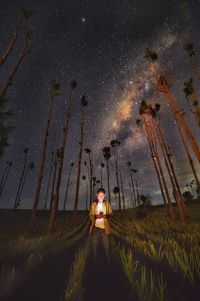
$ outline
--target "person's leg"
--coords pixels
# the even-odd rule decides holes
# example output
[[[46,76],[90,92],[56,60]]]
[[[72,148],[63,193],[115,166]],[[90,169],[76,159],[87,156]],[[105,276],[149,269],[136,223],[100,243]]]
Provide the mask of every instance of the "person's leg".
[[[102,238],[104,249],[106,256],[108,262],[110,262],[111,258],[110,251],[110,235],[106,235],[105,230],[102,234]]]
[[[93,258],[94,262],[96,260],[97,252],[98,244],[99,246],[100,234],[99,229],[96,227],[94,227],[92,235],[92,244],[93,254]]]

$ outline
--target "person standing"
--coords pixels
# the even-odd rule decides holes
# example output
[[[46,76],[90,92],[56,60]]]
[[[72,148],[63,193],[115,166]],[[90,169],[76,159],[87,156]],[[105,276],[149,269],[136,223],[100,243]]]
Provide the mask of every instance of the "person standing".
[[[111,258],[110,253],[110,241],[111,233],[110,218],[113,213],[111,203],[107,200],[105,198],[106,194],[105,193],[105,189],[100,187],[97,191],[96,200],[91,204],[89,213],[89,217],[91,221],[91,224],[89,229],[89,233],[92,237],[92,239],[93,259],[96,260],[97,251],[99,243],[103,242],[104,250],[108,261],[109,263]]]

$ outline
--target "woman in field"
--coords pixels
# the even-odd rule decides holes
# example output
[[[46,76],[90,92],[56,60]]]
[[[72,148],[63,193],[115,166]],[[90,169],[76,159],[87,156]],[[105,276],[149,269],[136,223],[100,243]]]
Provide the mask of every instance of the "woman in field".
[[[104,188],[99,188],[97,191],[96,200],[92,203],[90,208],[89,215],[91,222],[90,228],[89,229],[89,233],[92,237],[93,258],[96,259],[97,251],[98,246],[100,242],[103,242],[104,249],[108,262],[110,261],[110,245],[111,227],[109,221],[111,215],[113,214],[112,209],[111,203],[109,201],[105,200],[105,196],[106,196]]]

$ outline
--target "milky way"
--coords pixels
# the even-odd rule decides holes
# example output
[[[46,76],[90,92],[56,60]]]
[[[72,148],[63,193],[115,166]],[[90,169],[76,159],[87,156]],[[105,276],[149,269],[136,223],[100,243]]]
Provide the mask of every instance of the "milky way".
[[[85,134],[84,147],[89,147],[93,154],[95,176],[100,179],[100,163],[104,161],[101,148],[109,145],[111,140],[116,138],[120,140],[119,152],[120,164],[124,181],[126,200],[130,199],[128,179],[127,161],[131,161],[138,172],[134,175],[138,180],[141,193],[150,193],[154,202],[161,202],[161,196],[148,145],[145,137],[136,124],[140,102],[143,100],[161,103],[161,122],[167,142],[170,146],[180,183],[183,191],[186,185],[193,177],[183,151],[170,109],[164,96],[153,90],[151,72],[149,62],[143,58],[146,46],[157,51],[160,63],[168,70],[173,84],[172,90],[180,107],[187,112],[186,119],[198,141],[200,136],[193,117],[189,111],[183,91],[183,83],[193,76],[188,57],[184,50],[184,45],[188,42],[193,42],[200,64],[199,21],[200,3],[191,5],[191,1],[113,1],[109,0],[95,1],[26,1],[25,5],[32,7],[34,14],[28,22],[33,31],[32,42],[34,46],[29,56],[24,60],[17,73],[9,93],[10,98],[6,107],[13,110],[12,124],[16,127],[8,138],[10,146],[6,148],[0,162],[2,170],[6,160],[12,160],[13,164],[6,187],[0,200],[0,206],[9,208],[13,206],[23,162],[23,148],[29,147],[29,161],[34,161],[35,169],[29,172],[22,198],[21,208],[31,208],[36,185],[43,134],[49,102],[49,82],[53,79],[59,80],[61,87],[61,95],[55,102],[54,110],[48,145],[48,153],[40,203],[43,206],[48,173],[51,163],[51,152],[56,150],[60,145],[62,124],[69,90],[69,79],[76,78],[78,85],[73,94],[72,115],[67,141],[61,189],[61,208],[66,186],[66,178],[69,168],[70,162],[75,162],[71,180],[67,208],[72,209],[75,195],[76,173],[80,135],[80,98],[83,92],[88,94],[88,105],[86,109]],[[0,8],[1,50],[9,43],[19,14],[18,6],[20,1],[4,1]],[[20,36],[15,48],[5,67],[1,69],[0,78],[1,85],[17,57],[22,40]],[[85,183],[81,181],[79,209],[85,207]],[[113,160],[111,157],[111,190],[116,186],[116,181]],[[107,190],[106,174],[104,170],[104,185]],[[195,81],[195,88],[199,93],[199,82]],[[81,174],[87,174],[83,164]],[[83,161],[87,158],[84,152]]]

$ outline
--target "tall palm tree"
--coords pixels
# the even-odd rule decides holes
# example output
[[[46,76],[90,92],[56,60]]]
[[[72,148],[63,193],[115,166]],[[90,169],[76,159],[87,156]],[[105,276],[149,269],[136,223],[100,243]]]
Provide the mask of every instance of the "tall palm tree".
[[[119,210],[121,210],[121,197],[120,186],[119,175],[118,160],[119,160],[118,157],[117,148],[120,144],[120,141],[116,139],[117,140],[111,140],[110,144],[112,149],[113,149],[114,156],[115,170],[116,176],[117,186],[119,189],[118,197],[119,199],[118,198],[119,206]]]
[[[91,149],[87,148],[83,149],[85,150],[86,154],[88,154],[89,165],[90,167],[88,170],[89,179],[90,187],[90,206],[93,200],[93,193],[92,195],[93,189],[92,183],[93,171],[93,166],[92,157],[92,153]],[[86,167],[87,163],[85,160],[85,165]]]
[[[85,196],[86,204],[86,211],[88,211],[88,187],[87,183],[88,185],[87,180],[87,178],[84,174],[82,177],[82,180],[84,180],[86,185],[86,198]]]
[[[109,147],[105,147],[102,149],[104,158],[106,160],[107,172],[107,182],[108,190],[109,202],[111,203],[110,185],[110,175],[109,164],[109,160],[111,157],[111,148]]]
[[[25,173],[27,164],[28,148],[25,148],[23,152],[24,154],[24,162],[20,178],[19,179],[19,183],[15,199],[14,205],[14,209],[16,208],[16,204],[17,204],[19,198],[20,192],[24,178]]]
[[[171,204],[171,201],[167,184],[165,179],[163,170],[159,156],[158,148],[157,143],[157,139],[153,134],[151,129],[147,121],[146,116],[149,109],[149,108],[145,101],[142,101],[140,106],[140,110],[139,111],[143,118],[144,133],[148,141],[152,157],[156,173],[158,177],[159,184],[161,189],[161,193],[163,198],[164,204],[172,220],[175,221],[175,216],[173,208]],[[139,120],[138,122],[137,120],[137,124],[140,124]]]
[[[138,126],[142,129],[144,134],[146,137],[148,141],[151,154],[151,155],[153,162],[156,173],[158,180],[160,188],[163,201],[167,209],[167,202],[166,197],[170,196],[169,195],[169,193],[167,192],[165,192],[165,190],[162,179],[161,178],[160,171],[159,173],[158,163],[156,159],[157,157],[155,153],[151,143],[150,138],[148,135],[148,132],[143,129],[144,125],[140,119],[137,119],[136,122]],[[166,193],[166,195],[164,194]]]
[[[0,101],[1,101],[6,98],[6,95],[9,88],[12,85],[14,77],[22,62],[26,56],[26,55],[30,53],[30,48],[29,41],[31,37],[32,33],[32,30],[30,29],[26,29],[24,33],[24,42],[22,47],[18,58],[17,61],[11,70],[5,82],[0,91]]]
[[[128,180],[128,182],[130,193],[131,201],[133,209],[134,207],[134,201],[133,197],[132,188],[130,180]]]
[[[77,84],[76,79],[75,81],[74,79],[70,81],[70,89],[67,106],[64,119],[63,131],[63,135],[61,145],[59,149],[59,157],[57,173],[55,195],[53,205],[51,209],[50,217],[48,225],[48,235],[50,236],[52,232],[54,224],[56,219],[56,215],[58,207],[59,201],[60,188],[62,173],[64,158],[65,149],[67,138],[68,129],[69,121],[71,116],[72,98],[72,91],[76,88]]]
[[[136,184],[136,194],[137,198],[136,196],[137,202],[138,207],[140,204],[140,199],[139,188],[137,179],[133,179],[133,180]]]
[[[200,80],[200,74],[198,70],[198,64],[197,64],[195,52],[194,47],[192,43],[187,43],[189,44],[186,44],[184,48],[188,53],[190,60],[191,65],[193,73],[195,74],[198,80]]]
[[[192,147],[192,149],[198,161],[200,162],[200,149],[196,141],[183,116],[183,113],[178,106],[176,101],[170,89],[171,89],[171,85],[165,71],[159,73],[155,65],[155,61],[156,61],[158,57],[156,53],[152,51],[147,48],[145,51],[145,58],[147,58],[152,61],[153,64],[152,69],[155,79],[155,86],[156,90],[164,94],[166,97],[170,105],[172,110],[177,117],[177,118],[180,122],[181,127],[184,129],[185,134],[187,137]]]
[[[0,55],[0,67],[5,63],[9,56],[12,52],[14,47],[14,43],[15,44],[18,37],[21,26],[22,20],[21,16],[20,16],[17,21],[15,28],[15,30],[13,34],[13,36],[7,47],[4,52]]]
[[[152,109],[153,119],[152,117],[153,124],[155,127],[156,133],[157,133],[160,144],[165,160],[165,164],[168,170],[169,177],[170,177],[174,192],[176,192],[177,196],[177,202],[181,212],[183,220],[185,216],[188,216],[188,211],[185,205],[183,196],[181,192],[180,186],[176,175],[172,160],[171,159],[171,154],[169,149],[166,143],[160,126],[160,122],[158,116],[158,112],[160,108],[160,104],[156,104],[154,109]]]
[[[26,168],[22,182],[18,196],[14,209],[16,209],[20,206],[18,205],[21,204],[21,198],[22,192],[24,188],[25,183],[27,176],[29,170],[33,170],[34,168],[34,163],[32,162],[30,162],[29,166]]]
[[[185,82],[184,83],[184,88],[183,90],[185,94],[186,98],[188,102],[191,113],[194,115],[197,123],[197,126],[200,127],[200,103],[199,103],[197,95],[193,85],[193,80],[191,77],[190,80]],[[191,106],[192,104],[193,108]]]
[[[29,47],[29,40],[31,36],[31,30],[27,29],[23,30],[24,25],[23,22],[25,18],[29,18],[32,14],[32,10],[24,6],[20,8],[21,12],[21,16],[18,18],[14,32],[12,38],[9,43],[5,49],[0,55],[0,67],[2,67],[7,61],[11,55],[16,44],[17,39],[20,31],[24,31],[24,42],[21,47],[19,56],[14,64],[13,68],[9,72],[8,76],[4,83],[0,85],[1,86],[0,91],[0,114],[1,118],[0,125],[0,156],[3,155],[4,149],[5,147],[9,146],[8,142],[8,138],[9,134],[15,127],[10,125],[5,121],[7,117],[13,115],[12,110],[5,111],[5,105],[8,98],[7,92],[9,88],[13,83],[14,78],[22,62],[25,57],[30,51],[31,47]]]
[[[125,210],[125,198],[124,194],[123,183],[121,170],[119,167],[119,173],[120,183],[122,195],[123,206],[123,210]]]
[[[181,129],[180,124],[178,120],[176,118],[176,123],[181,139],[184,149],[186,156],[187,159],[189,163],[193,173],[198,189],[200,190],[200,183],[198,178],[197,173],[195,168],[193,159],[190,153],[190,151],[186,142],[183,132],[182,131],[182,127]]]
[[[97,181],[96,179],[97,188],[98,188],[101,182],[99,179]]]
[[[72,162],[71,161],[70,166],[68,174],[67,183],[65,194],[63,208],[63,210],[65,210],[67,198],[69,185],[70,185],[70,180],[72,169],[74,165],[74,162]]]
[[[131,168],[132,162],[128,161],[127,160],[127,164],[130,177],[131,181],[132,188],[134,200],[134,205],[136,208],[136,196],[134,184],[132,172]]]
[[[96,182],[97,180],[95,176],[93,177],[92,178],[93,193],[93,200],[94,198],[95,194],[95,190],[94,192],[96,186]]]
[[[42,146],[40,162],[39,171],[37,182],[37,186],[35,194],[30,221],[29,223],[28,230],[30,232],[32,231],[34,226],[39,199],[41,190],[42,182],[44,174],[44,170],[46,158],[46,152],[50,125],[52,118],[54,100],[59,94],[60,96],[60,85],[57,80],[52,80],[50,83],[50,105],[49,105],[47,121],[45,128],[43,144]]]
[[[118,193],[119,195],[119,190],[120,192],[119,187],[115,186],[113,190],[113,193],[115,197],[115,203],[117,203],[116,196]]]
[[[74,204],[74,222],[76,226],[77,224],[77,214],[79,199],[80,180],[81,168],[82,157],[84,138],[84,131],[85,113],[85,107],[87,106],[88,102],[88,100],[85,94],[83,94],[81,98],[81,114],[80,129],[81,133],[80,138],[80,145],[78,162],[77,175],[76,188]]]
[[[145,106],[143,108],[143,114],[147,115],[148,125],[149,129],[154,136],[158,138],[158,141],[164,158],[164,162],[169,175],[170,180],[172,185],[175,197],[175,201],[176,201],[179,207],[182,220],[185,221],[185,218],[188,214],[187,210],[185,206],[183,198],[178,181],[176,175],[173,164],[171,159],[171,155],[164,139],[161,128],[159,122],[158,116],[158,112],[160,109],[160,105],[156,104],[154,109],[151,105],[147,105],[145,102]],[[173,212],[171,204],[171,202],[170,201],[168,205],[170,211]]]
[[[5,187],[8,177],[8,175],[9,175],[12,164],[12,161],[6,161],[6,167],[4,169],[0,184],[0,196],[1,196]]]
[[[29,28],[24,27],[23,30],[24,38],[24,42],[22,47],[18,58],[17,61],[11,70],[7,79],[5,83],[2,87],[0,91],[0,101],[1,101],[6,98],[6,94],[8,89],[12,84],[15,75],[18,69],[26,55],[30,53],[31,48],[29,44],[29,40],[31,39],[32,30]],[[0,56],[0,67],[5,63],[10,55],[11,55],[14,45],[15,44],[20,30],[22,26],[23,19],[28,19],[33,13],[32,9],[31,9],[27,7],[23,6],[19,9],[21,10],[21,15],[17,21],[14,34],[13,33],[13,37],[10,42],[6,49]]]
[[[53,168],[52,164],[50,167],[50,169],[48,179],[46,192],[45,197],[44,210],[46,210],[47,209],[48,195],[50,184],[52,174]]]
[[[53,178],[51,191],[50,206],[50,211],[52,208],[54,198],[55,186],[56,181],[57,169],[59,158],[59,152],[58,148],[56,152],[55,155],[53,151],[52,154],[52,161],[54,170],[53,173]]]
[[[101,187],[103,187],[103,170],[105,166],[103,162],[101,164]]]

